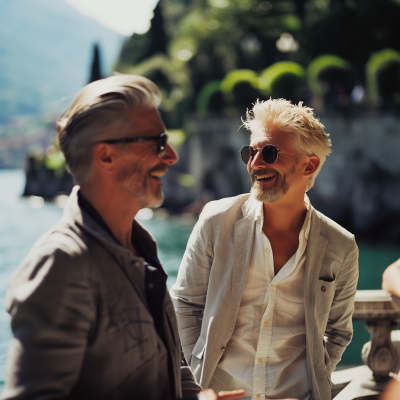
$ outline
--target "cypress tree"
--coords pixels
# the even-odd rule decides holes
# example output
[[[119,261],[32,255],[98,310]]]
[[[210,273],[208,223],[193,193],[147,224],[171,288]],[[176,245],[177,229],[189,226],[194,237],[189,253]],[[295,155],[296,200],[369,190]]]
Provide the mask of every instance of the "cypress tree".
[[[92,61],[90,79],[88,83],[89,83],[93,82],[102,78],[101,72],[100,61],[100,54],[99,45],[96,43],[93,48],[93,57]]]

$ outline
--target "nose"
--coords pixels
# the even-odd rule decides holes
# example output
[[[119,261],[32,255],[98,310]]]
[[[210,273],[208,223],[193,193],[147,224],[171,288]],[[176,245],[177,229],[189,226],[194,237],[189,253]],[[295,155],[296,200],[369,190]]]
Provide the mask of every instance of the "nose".
[[[166,165],[171,165],[175,164],[178,160],[179,158],[176,152],[173,147],[169,144],[167,142],[167,149],[165,154],[163,158],[161,159],[163,163],[168,164]]]
[[[251,161],[249,164],[251,169],[264,168],[265,168],[265,161],[263,160],[261,151],[255,151],[255,153],[251,160]]]

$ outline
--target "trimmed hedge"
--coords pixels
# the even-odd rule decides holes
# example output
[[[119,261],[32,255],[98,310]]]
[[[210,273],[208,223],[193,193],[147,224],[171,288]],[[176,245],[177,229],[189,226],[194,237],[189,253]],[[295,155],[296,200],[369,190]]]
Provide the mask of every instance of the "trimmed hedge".
[[[196,109],[198,114],[203,117],[207,115],[210,110],[214,110],[216,111],[223,106],[223,100],[221,90],[221,81],[217,80],[213,80],[204,85],[200,91],[197,97],[196,102]],[[222,100],[220,106],[217,105],[218,99]]]
[[[400,53],[392,49],[385,49],[377,52],[372,53],[366,65],[366,69],[367,89],[370,100],[373,105],[378,105],[381,95],[383,98],[392,96],[395,103],[398,96],[398,92],[400,89],[400,76],[396,76],[400,70]],[[390,77],[389,81],[385,77]]]
[[[228,72],[224,78],[221,83],[221,89],[223,93],[231,93],[236,85],[242,82],[246,82],[254,88],[258,89],[258,79],[257,74],[255,71],[243,69],[235,70]]]
[[[344,84],[346,85],[346,80],[348,80],[352,74],[352,69],[350,64],[345,60],[335,55],[329,54],[325,54],[315,58],[307,67],[307,81],[310,88],[313,93],[317,95],[323,95],[324,93],[323,89],[321,85],[320,80],[323,75],[330,76],[336,76],[340,79],[344,80]]]
[[[286,62],[278,62],[273,64],[260,73],[259,82],[260,92],[265,96],[270,96],[273,98],[283,98],[296,102],[301,100],[300,90],[305,80],[305,70],[301,65],[294,62],[284,61]]]
[[[235,70],[227,73],[221,83],[221,90],[224,96],[225,103],[228,105],[235,106],[241,108],[249,108],[260,96],[258,88],[258,82],[259,84],[257,73],[251,70],[241,69],[243,70]]]

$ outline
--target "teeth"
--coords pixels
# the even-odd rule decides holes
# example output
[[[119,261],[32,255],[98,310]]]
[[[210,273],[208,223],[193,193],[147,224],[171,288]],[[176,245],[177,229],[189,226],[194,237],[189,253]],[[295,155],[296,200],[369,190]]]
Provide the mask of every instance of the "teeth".
[[[161,177],[165,175],[166,171],[155,171],[151,173],[151,176],[157,177]]]
[[[269,179],[274,177],[275,175],[273,174],[271,175],[257,176],[257,180]]]

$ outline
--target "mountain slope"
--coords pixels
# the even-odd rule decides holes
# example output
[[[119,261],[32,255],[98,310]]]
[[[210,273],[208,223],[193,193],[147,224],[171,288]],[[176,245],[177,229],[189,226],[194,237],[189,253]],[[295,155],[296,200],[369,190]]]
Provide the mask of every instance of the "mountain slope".
[[[109,74],[123,42],[123,36],[102,26],[97,22],[82,15],[62,0],[0,0],[0,122],[5,122],[9,116],[21,114],[36,114],[46,112],[59,112],[66,108],[75,94],[89,80],[89,70],[92,54],[92,47],[95,42],[100,44],[101,56],[103,63],[103,74]]]

